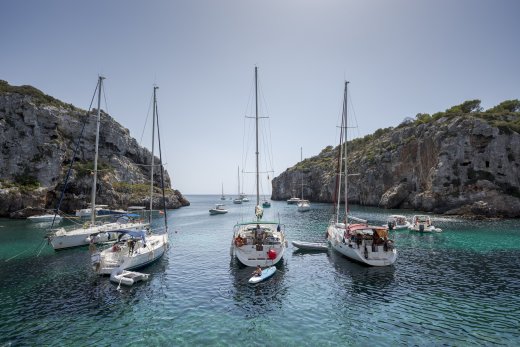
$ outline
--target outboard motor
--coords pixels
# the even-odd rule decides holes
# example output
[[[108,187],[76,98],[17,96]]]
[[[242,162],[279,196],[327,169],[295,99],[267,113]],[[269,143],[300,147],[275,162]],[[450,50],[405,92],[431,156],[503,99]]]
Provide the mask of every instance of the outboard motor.
[[[419,226],[419,230],[420,232],[424,232],[424,224],[420,224]]]

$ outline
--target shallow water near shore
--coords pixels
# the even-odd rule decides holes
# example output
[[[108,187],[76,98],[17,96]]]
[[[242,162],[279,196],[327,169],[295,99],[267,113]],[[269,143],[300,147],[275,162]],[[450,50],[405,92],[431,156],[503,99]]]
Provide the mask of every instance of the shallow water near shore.
[[[42,240],[46,229],[24,220],[0,220],[0,345],[201,345],[339,346],[438,345],[514,345],[520,344],[520,220],[470,221],[454,217],[432,216],[435,225],[443,229],[443,233],[425,234],[402,231],[391,232],[400,256],[394,266],[381,268],[366,267],[350,261],[334,251],[307,253],[299,251],[290,244],[276,274],[267,281],[254,285],[247,282],[253,269],[240,266],[229,255],[233,224],[253,217],[254,202],[234,206],[230,200],[225,201],[229,214],[210,216],[208,210],[221,201],[218,196],[188,196],[191,206],[168,212],[171,249],[157,262],[139,271],[150,274],[150,281],[119,289],[105,277],[98,277],[91,271],[88,250],[83,248],[55,252]],[[280,220],[285,226],[288,239],[321,243],[332,211],[332,205],[312,203],[311,212],[299,213],[295,205],[273,201],[273,206],[265,212],[267,219]],[[384,224],[387,215],[397,212],[412,217],[413,211],[395,211],[352,206],[353,215],[370,220],[370,224]]]

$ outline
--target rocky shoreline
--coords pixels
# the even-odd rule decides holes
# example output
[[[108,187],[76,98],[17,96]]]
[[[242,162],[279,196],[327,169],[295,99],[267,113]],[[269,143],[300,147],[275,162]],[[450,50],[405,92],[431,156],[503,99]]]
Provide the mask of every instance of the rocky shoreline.
[[[30,86],[17,87],[8,85],[6,81],[0,81],[0,174],[0,217],[23,218],[49,210],[53,210],[57,205],[77,141],[81,137],[69,180],[60,209],[66,213],[71,213],[75,210],[88,207],[90,200],[95,139],[95,109],[90,113],[55,99]],[[97,193],[96,204],[103,204],[115,209],[125,209],[129,206],[149,206],[149,192],[151,153],[145,148],[140,146],[127,130],[102,110],[100,133]],[[167,208],[171,209],[189,205],[189,201],[177,190],[172,189],[168,173],[165,170],[166,204]],[[161,193],[157,187],[154,193],[153,208],[161,208]],[[154,186],[159,187],[162,181],[157,169],[154,175]],[[85,118],[86,122],[83,137],[79,136]],[[155,163],[160,163],[159,158],[155,157]]]
[[[381,129],[366,137],[348,142],[349,173],[360,174],[349,179],[348,193],[349,203],[393,209],[410,209],[449,215],[471,216],[475,218],[491,218],[495,217],[520,218],[520,114],[517,99],[513,110],[486,111],[454,112],[444,112],[422,121],[423,115],[419,114],[416,121],[411,120],[395,128]],[[294,195],[302,178],[305,183],[304,197],[316,202],[333,202],[337,162],[339,147],[328,146],[318,155],[303,161],[273,179],[272,200],[285,200]]]

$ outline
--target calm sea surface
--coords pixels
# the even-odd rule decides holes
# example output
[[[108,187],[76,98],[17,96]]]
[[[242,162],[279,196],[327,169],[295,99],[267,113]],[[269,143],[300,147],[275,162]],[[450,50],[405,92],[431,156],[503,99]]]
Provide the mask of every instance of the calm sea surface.
[[[302,253],[290,245],[274,277],[263,283],[251,286],[247,281],[253,269],[240,267],[230,256],[229,247],[234,223],[253,217],[254,202],[238,205],[226,200],[229,214],[209,216],[208,209],[221,202],[217,196],[189,196],[192,206],[169,212],[171,249],[158,262],[140,271],[151,274],[149,282],[119,289],[105,277],[98,277],[91,271],[88,250],[84,248],[55,252],[43,242],[44,228],[26,221],[0,220],[0,346],[33,345],[124,345],[147,346],[161,345],[188,346],[214,345],[229,346],[394,346],[399,345],[516,346],[520,344],[520,220],[479,221],[433,216],[434,224],[444,230],[441,234],[421,234],[404,231],[392,232],[400,256],[393,267],[370,268],[352,262],[333,251],[326,253]],[[295,205],[273,201],[273,207],[266,210],[267,219],[280,219],[285,226],[288,240],[323,241],[332,205],[313,203],[311,212],[299,213]],[[393,211],[352,206],[355,216],[368,219],[372,224],[382,224]]]

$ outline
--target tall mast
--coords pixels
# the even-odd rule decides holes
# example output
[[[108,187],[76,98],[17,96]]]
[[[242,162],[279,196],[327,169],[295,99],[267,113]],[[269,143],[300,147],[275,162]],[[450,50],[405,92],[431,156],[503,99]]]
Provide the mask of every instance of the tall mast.
[[[151,223],[152,218],[153,196],[154,171],[154,155],[155,133],[156,111],[156,90],[159,88],[156,86],[154,86],[153,93],[153,109],[152,142],[151,163],[151,172],[150,193],[150,207],[149,222]]]
[[[344,155],[344,162],[345,166],[344,179],[344,190],[345,212],[345,223],[349,222],[348,221],[348,197],[347,199],[348,191],[348,184],[347,186],[348,178],[347,155],[347,134],[348,126],[347,119],[348,121],[347,112],[348,108],[347,105],[348,95],[347,91],[349,82],[345,80],[344,103],[344,124],[345,128],[344,131],[344,148],[345,146]]]
[[[96,197],[97,175],[98,158],[99,146],[99,141],[100,119],[100,109],[102,82],[105,77],[99,76],[98,79],[98,99],[97,116],[96,135],[95,150],[94,163],[93,174],[94,172],[93,179],[91,197],[91,224],[94,225],[95,223],[95,217],[96,211],[95,207]]]
[[[259,121],[258,114],[258,92],[257,71],[258,69],[255,65],[255,105],[256,111],[255,109],[256,131],[256,153],[255,151],[256,157],[256,206],[258,206],[260,201],[259,196],[259,149],[258,128]]]
[[[339,150],[340,152],[338,158],[338,169],[336,183],[337,184],[335,193],[336,213],[336,223],[338,223],[340,218],[341,191],[341,185],[342,169],[343,165],[342,161],[343,157],[343,135],[345,131],[345,109],[346,97],[345,99],[346,91],[346,85],[345,83],[344,95],[342,115],[341,121],[340,132]]]
[[[159,156],[160,170],[161,186],[161,190],[163,202],[163,212],[166,234],[168,231],[167,215],[166,202],[164,184],[164,168],[163,164],[161,143],[160,130],[159,117],[158,113],[157,102],[155,102],[155,111],[157,126],[157,134],[158,142]],[[158,89],[158,87],[155,88]]]
[[[238,187],[237,198],[241,199],[240,198],[240,170],[238,165],[237,170],[237,177]]]
[[[301,200],[303,200],[303,172],[300,172],[301,178]],[[302,146],[301,149],[301,162],[303,161],[302,150]]]

